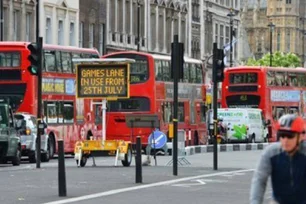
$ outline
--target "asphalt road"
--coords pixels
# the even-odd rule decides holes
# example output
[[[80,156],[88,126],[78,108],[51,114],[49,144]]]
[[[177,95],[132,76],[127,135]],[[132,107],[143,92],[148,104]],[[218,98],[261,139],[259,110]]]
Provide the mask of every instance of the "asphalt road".
[[[165,166],[171,160],[171,156],[161,156],[157,157],[157,166],[154,165],[154,159],[152,165],[143,167],[143,184],[135,184],[135,168],[134,164],[130,167],[114,166],[114,157],[101,157],[96,159],[97,167],[91,167],[92,162],[89,159],[87,166],[83,168],[76,167],[75,161],[71,158],[66,160],[67,197],[58,197],[58,175],[57,160],[53,160],[48,163],[42,163],[40,169],[36,169],[34,164],[28,164],[25,160],[20,167],[13,167],[9,165],[0,166],[0,176],[2,184],[0,188],[0,203],[12,204],[19,203],[26,204],[49,203],[57,204],[64,203],[114,203],[118,202],[131,203],[191,203],[233,203],[237,204],[248,203],[248,199],[252,172],[260,155],[261,151],[248,151],[244,152],[225,152],[219,153],[218,170],[213,170],[213,155],[209,153],[193,155],[185,158],[192,164],[190,165],[179,166],[178,172],[178,176],[173,176],[173,170],[172,166]],[[270,192],[268,191],[267,199],[269,199]]]

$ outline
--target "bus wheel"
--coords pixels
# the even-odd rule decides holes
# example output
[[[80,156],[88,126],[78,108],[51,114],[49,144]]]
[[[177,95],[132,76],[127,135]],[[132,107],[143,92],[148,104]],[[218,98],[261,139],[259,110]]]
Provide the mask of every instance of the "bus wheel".
[[[49,142],[48,140],[49,146],[49,159],[53,159],[55,150],[55,140],[53,135],[52,133],[49,137]]]
[[[130,165],[132,161],[132,151],[130,146],[129,144],[127,152],[124,157],[124,160],[121,161],[123,166],[127,167],[130,166]]]
[[[82,155],[81,161],[80,162],[80,166],[83,167],[86,165],[87,161],[87,155]],[[76,160],[76,164],[78,165],[79,161],[80,160]]]

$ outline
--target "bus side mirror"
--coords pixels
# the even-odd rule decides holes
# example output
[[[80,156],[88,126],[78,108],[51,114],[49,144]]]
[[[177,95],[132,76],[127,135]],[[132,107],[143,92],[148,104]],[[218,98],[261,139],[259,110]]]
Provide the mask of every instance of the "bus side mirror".
[[[265,125],[267,126],[271,124],[271,120],[269,119],[267,120]]]

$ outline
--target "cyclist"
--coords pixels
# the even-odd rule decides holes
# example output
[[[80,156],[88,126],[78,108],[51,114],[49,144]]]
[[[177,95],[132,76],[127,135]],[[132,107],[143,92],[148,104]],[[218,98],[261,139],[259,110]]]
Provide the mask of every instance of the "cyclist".
[[[306,204],[306,143],[301,141],[304,133],[304,122],[303,118],[294,114],[285,114],[279,120],[277,126],[277,137],[280,141],[267,147],[262,155],[256,170],[255,170],[252,181],[250,197],[250,204],[262,204],[268,178],[271,177],[273,200],[274,203],[283,204]]]

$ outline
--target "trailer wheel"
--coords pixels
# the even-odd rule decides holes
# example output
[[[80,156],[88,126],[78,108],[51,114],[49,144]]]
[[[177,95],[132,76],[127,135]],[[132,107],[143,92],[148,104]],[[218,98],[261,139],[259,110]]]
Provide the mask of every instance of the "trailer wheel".
[[[127,152],[124,157],[124,160],[121,161],[123,166],[127,167],[130,166],[130,165],[132,161],[132,150],[130,145],[129,144]]]
[[[83,167],[86,165],[87,161],[87,155],[82,155],[81,161],[80,162],[80,166]],[[76,160],[76,164],[78,165],[79,164],[79,160]]]

